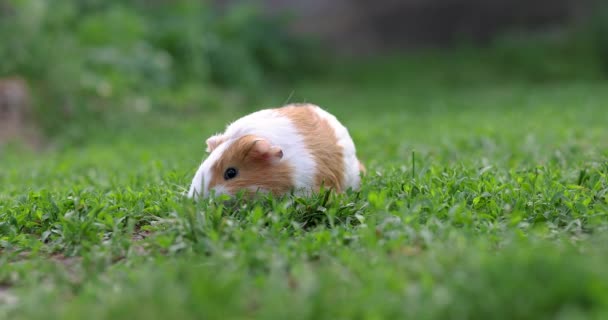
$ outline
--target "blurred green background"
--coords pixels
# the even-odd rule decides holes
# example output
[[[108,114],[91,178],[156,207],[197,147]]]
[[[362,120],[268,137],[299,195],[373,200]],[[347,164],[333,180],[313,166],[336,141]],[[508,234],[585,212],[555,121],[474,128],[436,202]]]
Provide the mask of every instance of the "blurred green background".
[[[46,142],[83,143],[91,134],[90,130],[127,126],[138,122],[150,113],[165,112],[177,117],[226,108],[276,106],[298,93],[298,82],[313,78],[320,80],[337,75],[350,79],[360,70],[357,66],[374,62],[393,65],[397,68],[382,76],[387,84],[401,72],[413,78],[453,85],[490,81],[521,81],[544,82],[562,80],[591,80],[605,78],[608,73],[608,20],[601,2],[587,1],[487,1],[465,0],[447,2],[437,1],[383,1],[372,4],[364,1],[310,2],[286,1],[205,1],[189,0],[167,1],[60,0],[50,1],[22,0],[1,0],[0,5],[0,79],[23,78],[30,90],[31,118]],[[269,100],[269,92],[277,94]]]

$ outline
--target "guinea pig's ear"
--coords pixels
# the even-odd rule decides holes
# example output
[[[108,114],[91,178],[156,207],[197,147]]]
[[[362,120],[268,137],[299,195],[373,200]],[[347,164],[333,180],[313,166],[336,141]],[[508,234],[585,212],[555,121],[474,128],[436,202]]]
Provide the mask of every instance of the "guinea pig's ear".
[[[274,164],[279,162],[282,159],[283,155],[282,149],[280,147],[271,145],[268,141],[264,139],[259,138],[254,140],[251,148],[248,153],[248,157],[250,157],[255,160],[269,161]]]
[[[218,146],[225,141],[225,137],[221,134],[217,134],[210,137],[206,140],[207,147],[206,152],[210,153],[211,152]]]

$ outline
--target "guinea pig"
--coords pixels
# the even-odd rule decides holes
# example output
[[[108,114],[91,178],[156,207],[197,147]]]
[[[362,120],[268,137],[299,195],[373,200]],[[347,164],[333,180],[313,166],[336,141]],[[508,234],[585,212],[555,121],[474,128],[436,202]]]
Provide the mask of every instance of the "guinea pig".
[[[361,175],[366,170],[357,158],[356,149],[347,129],[331,114],[315,105],[309,104],[290,104],[279,108],[261,110],[245,116],[228,125],[224,133],[216,134],[206,139],[208,157],[202,162],[193,179],[187,197],[209,196],[212,192],[216,195],[225,194],[232,196],[243,190],[250,195],[257,192],[271,193],[275,195],[281,195],[292,192],[299,195],[309,195],[319,190],[322,186],[340,193],[349,189],[356,190],[360,187]]]

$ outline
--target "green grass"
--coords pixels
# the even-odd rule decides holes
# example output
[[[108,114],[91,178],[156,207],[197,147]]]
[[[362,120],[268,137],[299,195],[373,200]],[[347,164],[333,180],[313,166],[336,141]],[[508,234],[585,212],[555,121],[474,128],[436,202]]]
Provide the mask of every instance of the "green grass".
[[[0,318],[13,319],[288,319],[604,319],[608,314],[608,99],[607,83],[577,80],[553,82],[507,80],[476,65],[481,76],[470,76],[471,65],[429,60],[425,63],[406,61],[359,66],[324,79],[276,89],[264,96],[264,103],[190,115],[148,114],[93,131],[80,146],[64,147],[38,154],[12,146],[0,158]],[[295,88],[291,101],[317,102],[339,117],[350,130],[369,172],[360,192],[343,195],[324,193],[308,199],[262,198],[255,201],[205,201],[195,204],[181,197],[200,161],[205,137],[223,128],[225,123],[260,107],[281,105]]]

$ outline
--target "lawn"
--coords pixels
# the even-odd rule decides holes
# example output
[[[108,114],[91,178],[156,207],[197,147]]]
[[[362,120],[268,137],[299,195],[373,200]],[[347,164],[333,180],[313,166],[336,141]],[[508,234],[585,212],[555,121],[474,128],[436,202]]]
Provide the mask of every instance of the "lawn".
[[[271,89],[255,104],[236,107],[227,101],[223,108],[182,115],[154,112],[116,122],[113,126],[93,131],[78,144],[64,146],[39,154],[13,146],[0,155],[0,318],[13,319],[534,319],[605,319],[608,315],[608,96],[605,82],[573,79],[554,81],[500,77],[471,60],[466,64],[411,59],[353,66],[325,77]],[[254,201],[205,200],[196,204],[182,197],[204,153],[204,139],[232,120],[258,108],[281,105],[288,100],[317,103],[336,115],[349,129],[368,171],[361,191],[340,195],[325,192],[310,198],[261,198]]]

